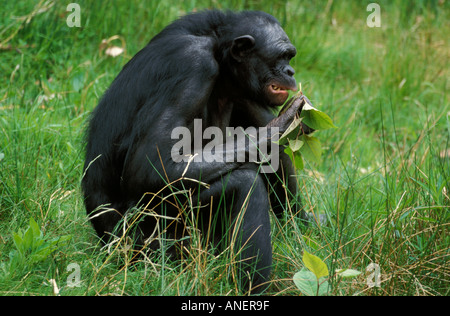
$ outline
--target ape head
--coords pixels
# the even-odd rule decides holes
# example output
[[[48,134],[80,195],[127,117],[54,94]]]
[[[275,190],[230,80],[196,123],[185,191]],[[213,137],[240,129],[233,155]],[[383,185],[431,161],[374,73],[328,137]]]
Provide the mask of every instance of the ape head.
[[[243,89],[245,95],[257,102],[271,106],[278,106],[283,104],[288,98],[288,90],[297,91],[296,82],[294,77],[295,71],[289,64],[290,60],[296,55],[296,49],[291,43],[288,37],[276,19],[268,15],[264,16],[252,17],[239,22],[238,26],[241,34],[238,34],[233,38],[229,47],[228,66],[232,76],[231,80]]]

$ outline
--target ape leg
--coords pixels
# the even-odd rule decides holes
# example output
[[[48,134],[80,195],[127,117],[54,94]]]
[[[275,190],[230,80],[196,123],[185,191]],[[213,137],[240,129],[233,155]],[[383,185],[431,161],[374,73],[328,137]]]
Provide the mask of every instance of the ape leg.
[[[95,198],[91,197],[86,199],[85,203],[87,209],[87,213],[97,234],[101,239],[104,244],[108,243],[113,232],[117,224],[118,224],[122,217],[118,210],[113,206],[109,205],[105,205],[105,207],[95,207],[95,205],[103,205],[95,203]]]
[[[265,283],[269,280],[272,262],[272,251],[270,235],[269,201],[265,184],[262,178],[256,171],[249,169],[238,169],[212,184],[210,188],[202,192],[201,199],[205,203],[210,203],[212,195],[215,207],[220,203],[220,208],[217,212],[222,213],[220,219],[216,221],[217,225],[222,225],[222,227],[215,227],[214,235],[218,238],[227,236],[227,243],[236,254],[235,258],[238,280],[242,289],[250,290],[252,294],[260,293],[267,287]]]

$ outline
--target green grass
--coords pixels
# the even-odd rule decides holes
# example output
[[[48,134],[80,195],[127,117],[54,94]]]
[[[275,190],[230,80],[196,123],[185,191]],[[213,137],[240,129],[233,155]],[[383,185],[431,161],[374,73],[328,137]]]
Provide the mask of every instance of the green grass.
[[[369,28],[366,24],[368,1],[292,1],[152,1],[78,2],[81,7],[81,28],[69,28],[66,24],[66,4],[60,2],[30,1],[3,1],[0,27],[0,295],[53,295],[50,279],[55,279],[61,295],[160,295],[196,295],[241,294],[233,283],[230,253],[214,255],[194,241],[188,257],[181,265],[156,256],[137,266],[128,265],[129,256],[118,248],[108,253],[99,249],[93,230],[86,218],[79,186],[83,163],[83,135],[87,118],[105,90],[127,61],[168,23],[184,13],[205,8],[258,9],[271,13],[280,20],[299,52],[292,64],[305,93],[315,106],[331,116],[338,128],[317,134],[325,148],[321,165],[307,165],[298,177],[306,210],[327,219],[327,224],[310,225],[306,230],[288,216],[284,222],[273,221],[274,268],[269,295],[300,295],[291,278],[302,268],[302,248],[322,258],[331,270],[350,267],[364,273],[349,282],[332,275],[329,292],[333,295],[450,295],[450,244],[450,111],[448,91],[450,7],[446,1],[378,1],[381,8],[381,28]],[[15,257],[16,245],[13,237],[29,227],[31,217],[37,222],[45,245],[52,248],[47,257],[31,261],[32,251]],[[120,46],[125,43],[126,53],[115,58],[105,55],[100,46],[101,41],[116,35],[120,36],[111,43]],[[371,275],[366,269],[372,261],[381,269],[381,287],[368,287],[366,281]],[[79,264],[81,287],[69,287],[72,270],[66,270],[71,263]],[[71,239],[55,246],[54,240],[70,234]]]

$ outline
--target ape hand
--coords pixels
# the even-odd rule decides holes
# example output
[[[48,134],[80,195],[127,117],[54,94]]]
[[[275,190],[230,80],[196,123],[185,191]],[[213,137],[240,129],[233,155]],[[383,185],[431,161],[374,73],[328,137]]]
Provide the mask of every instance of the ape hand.
[[[302,94],[300,96],[296,96],[290,99],[282,109],[279,114],[279,116],[275,118],[268,123],[267,127],[278,127],[281,134],[283,134],[288,128],[296,117],[299,117],[304,105],[307,103],[312,106],[312,104],[308,98]],[[304,134],[309,134],[315,130],[302,123],[302,130]]]

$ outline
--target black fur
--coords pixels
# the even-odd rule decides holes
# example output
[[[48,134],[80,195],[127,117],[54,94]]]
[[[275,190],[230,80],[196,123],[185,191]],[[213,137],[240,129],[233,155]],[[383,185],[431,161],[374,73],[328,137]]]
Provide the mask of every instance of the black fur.
[[[82,184],[87,212],[98,235],[106,242],[117,224],[131,208],[145,205],[150,199],[142,199],[145,193],[157,193],[169,182],[180,179],[186,168],[186,162],[177,163],[171,160],[171,147],[178,141],[171,139],[171,131],[178,126],[185,126],[193,133],[193,119],[202,119],[203,129],[209,126],[217,126],[223,130],[228,126],[258,127],[269,126],[285,130],[294,117],[296,110],[288,111],[276,119],[272,111],[286,99],[267,91],[272,82],[291,88],[296,87],[289,61],[297,52],[275,18],[263,12],[232,12],[206,11],[185,16],[166,27],[126,64],[104,95],[92,115],[88,129],[84,178]],[[283,187],[288,187],[291,194],[295,195],[297,190],[293,168],[286,155],[280,154],[283,166],[276,174],[264,176],[258,173],[258,165],[251,162],[192,162],[185,174],[185,178],[198,179],[210,185],[209,190],[192,181],[183,181],[184,189],[192,189],[194,206],[214,204],[215,208],[206,207],[204,217],[209,219],[209,210],[224,214],[216,225],[230,228],[234,220],[243,216],[238,230],[235,251],[246,245],[240,256],[244,263],[240,265],[242,284],[248,287],[251,283],[253,292],[261,291],[269,277],[272,258],[271,250],[269,212],[270,206],[279,215],[286,206],[286,194]],[[133,237],[140,247],[145,247],[145,241],[154,230],[155,220],[147,216],[140,224]],[[164,208],[159,205],[154,210],[177,218],[180,209],[167,202]],[[177,224],[167,227],[167,234],[174,238],[183,236]],[[214,231],[218,240],[230,233],[218,228]],[[235,147],[236,151],[249,149]],[[159,246],[153,242],[150,248]]]

